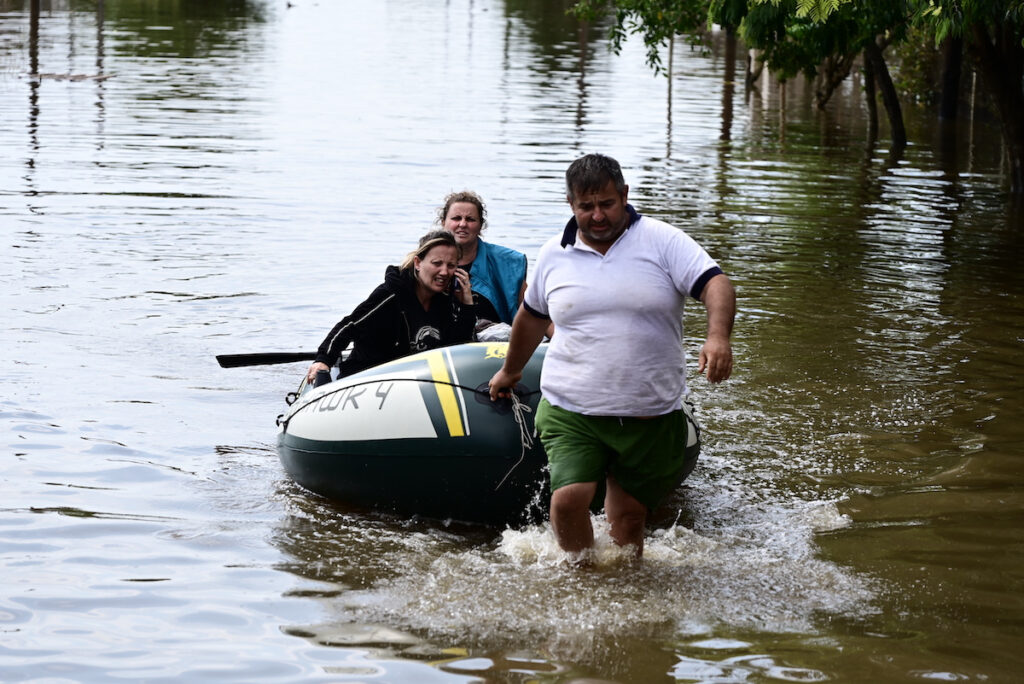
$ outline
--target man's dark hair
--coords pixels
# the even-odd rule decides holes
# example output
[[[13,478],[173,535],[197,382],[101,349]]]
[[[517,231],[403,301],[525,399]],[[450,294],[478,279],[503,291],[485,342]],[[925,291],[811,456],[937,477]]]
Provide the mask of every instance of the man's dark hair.
[[[577,195],[597,192],[604,188],[609,181],[613,181],[616,191],[620,194],[626,191],[626,186],[619,163],[615,159],[601,154],[593,153],[577,159],[570,165],[566,172],[566,191],[570,201],[575,201]]]

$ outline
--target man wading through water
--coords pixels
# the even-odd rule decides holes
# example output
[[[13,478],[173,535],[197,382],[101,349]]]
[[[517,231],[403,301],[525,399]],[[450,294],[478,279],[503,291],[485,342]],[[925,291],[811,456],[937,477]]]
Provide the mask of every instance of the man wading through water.
[[[574,214],[562,234],[551,238],[541,249],[523,304],[515,316],[505,363],[489,382],[492,401],[503,395],[521,379],[522,370],[553,321],[555,331],[544,361],[541,379],[542,395],[535,422],[549,459],[552,495],[549,518],[560,548],[582,560],[595,541],[588,509],[603,485],[605,510],[615,544],[635,546],[637,558],[642,555],[646,515],[688,475],[696,463],[697,448],[686,449],[688,433],[695,430],[682,404],[686,391],[682,320],[684,300],[688,295],[705,304],[708,334],[699,354],[698,371],[714,384],[726,380],[732,372],[731,332],[735,313],[735,291],[729,279],[705,250],[684,232],[656,219],[639,215],[627,202],[628,189],[617,160],[593,153],[576,160],[566,172],[567,199]]]

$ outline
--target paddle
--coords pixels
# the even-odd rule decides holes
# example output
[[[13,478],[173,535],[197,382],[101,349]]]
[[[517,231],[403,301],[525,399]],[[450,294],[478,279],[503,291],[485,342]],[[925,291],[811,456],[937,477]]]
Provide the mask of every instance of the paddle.
[[[310,361],[316,358],[317,352],[268,352],[266,353],[238,354],[217,355],[216,358],[221,367],[228,368],[261,365],[267,365],[287,363],[299,361]]]

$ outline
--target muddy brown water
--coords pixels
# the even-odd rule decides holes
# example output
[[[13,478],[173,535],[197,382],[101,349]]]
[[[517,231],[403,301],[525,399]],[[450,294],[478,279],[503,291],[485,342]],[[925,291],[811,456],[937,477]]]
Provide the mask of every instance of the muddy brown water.
[[[1024,662],[1022,437],[1024,309],[1021,208],[1007,197],[999,138],[984,113],[966,114],[954,144],[944,144],[927,112],[906,107],[911,143],[900,158],[867,141],[857,83],[850,83],[826,113],[817,112],[800,86],[763,83],[753,93],[723,82],[723,55],[676,46],[672,84],[649,73],[636,40],[617,57],[606,52],[596,28],[584,39],[559,6],[519,2],[222,2],[162,4],[45,2],[35,29],[26,2],[0,2],[0,213],[3,310],[0,414],[6,434],[0,519],[0,681],[1013,681]],[[639,567],[617,556],[598,517],[600,563],[590,572],[566,571],[545,524],[508,531],[356,512],[323,501],[290,483],[276,459],[274,419],[303,370],[299,365],[220,370],[215,354],[310,349],[425,232],[444,193],[469,186],[489,202],[489,238],[530,255],[567,220],[560,177],[573,157],[602,150],[623,162],[634,206],[689,231],[719,259],[739,289],[735,377],[715,388],[690,375],[706,445],[697,471],[661,513]],[[697,307],[686,318],[692,363],[703,323]]]

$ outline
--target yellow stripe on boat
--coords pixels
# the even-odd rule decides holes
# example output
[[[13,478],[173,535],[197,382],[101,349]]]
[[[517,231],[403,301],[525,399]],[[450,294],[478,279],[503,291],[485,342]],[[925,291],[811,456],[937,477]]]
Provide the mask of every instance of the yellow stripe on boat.
[[[466,435],[462,420],[459,404],[452,382],[446,355],[443,350],[436,350],[427,354],[427,361],[449,433],[451,437],[461,437]]]

